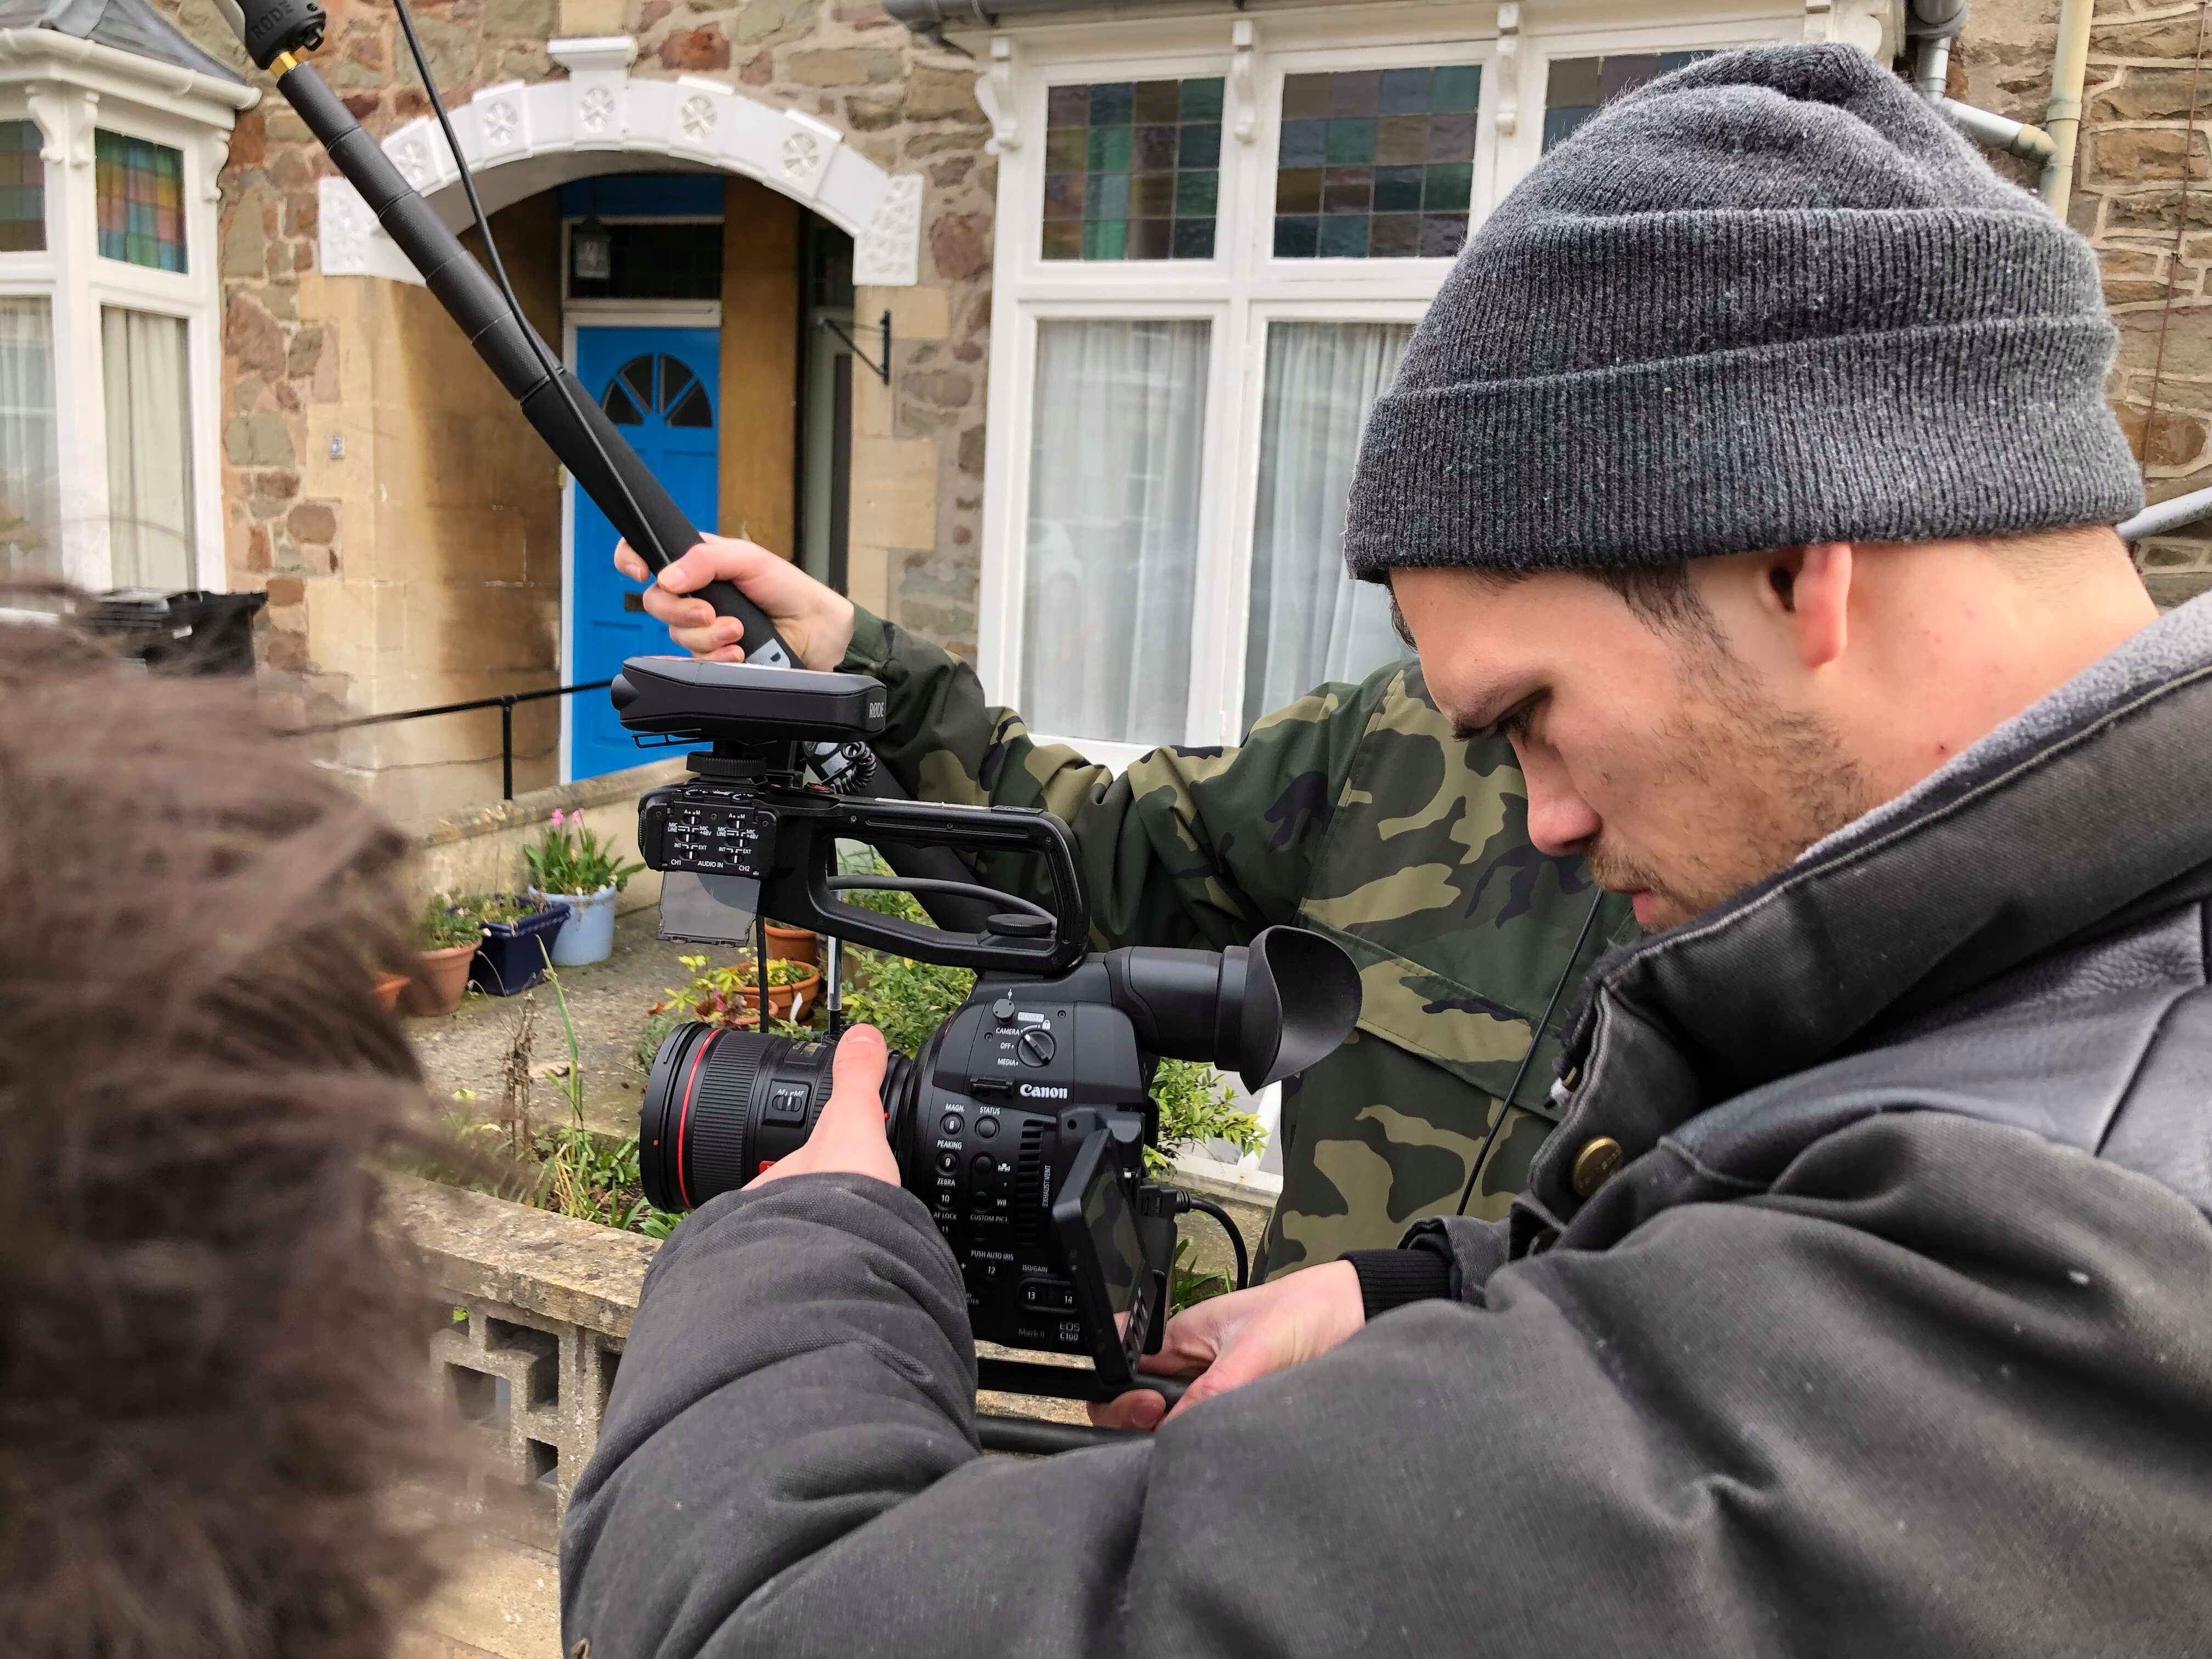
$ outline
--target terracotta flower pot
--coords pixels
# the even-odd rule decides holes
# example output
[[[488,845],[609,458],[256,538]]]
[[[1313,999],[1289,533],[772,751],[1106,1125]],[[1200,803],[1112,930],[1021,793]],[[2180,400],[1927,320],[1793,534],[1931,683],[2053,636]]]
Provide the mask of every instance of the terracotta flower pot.
[[[819,936],[813,930],[783,927],[770,921],[767,926],[770,957],[819,967]]]
[[[419,1018],[451,1016],[460,1006],[466,994],[471,965],[478,946],[471,943],[422,953],[418,957],[416,975],[405,982],[399,1006],[405,1014]]]
[[[411,982],[407,975],[380,975],[377,979],[376,995],[387,1011],[396,1010],[402,996]]]
[[[769,991],[769,1012],[772,1018],[790,1019],[794,1018],[794,1006],[803,1001],[810,1006],[820,990],[820,975],[817,972],[788,986],[770,985]],[[738,1006],[745,1011],[744,1017],[750,1028],[752,1012],[757,1006],[757,994],[753,987],[740,988],[735,994]]]

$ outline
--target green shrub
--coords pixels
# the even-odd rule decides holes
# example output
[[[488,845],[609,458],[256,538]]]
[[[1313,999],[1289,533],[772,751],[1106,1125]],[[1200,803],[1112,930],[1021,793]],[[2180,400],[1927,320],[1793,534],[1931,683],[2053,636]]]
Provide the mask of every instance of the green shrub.
[[[482,924],[472,916],[456,912],[452,900],[441,896],[429,901],[416,926],[416,948],[427,951],[453,948],[465,945],[475,945],[482,937]]]
[[[547,909],[546,902],[508,894],[477,894],[451,900],[451,908],[458,915],[485,926],[510,926]]]
[[[611,886],[621,890],[630,877],[646,868],[641,861],[622,862],[612,839],[603,842],[596,832],[586,827],[581,809],[568,815],[556,809],[537,845],[525,848],[523,854],[532,884],[543,893],[587,897]]]

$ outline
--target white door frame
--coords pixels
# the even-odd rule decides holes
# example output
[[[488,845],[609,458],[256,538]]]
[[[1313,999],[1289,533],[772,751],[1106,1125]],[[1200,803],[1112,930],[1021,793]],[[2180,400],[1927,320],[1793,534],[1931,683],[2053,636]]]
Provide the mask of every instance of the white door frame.
[[[716,301],[633,301],[571,300],[565,302],[562,321],[562,361],[572,374],[577,370],[579,326],[702,328],[721,329],[721,307]],[[559,685],[574,684],[575,483],[567,467],[561,470],[562,508],[561,616]],[[562,697],[560,702],[558,781],[572,782],[573,697]],[[714,391],[718,412],[722,400],[719,385]],[[562,270],[566,271],[566,228],[564,225]],[[715,430],[720,445],[720,412]]]

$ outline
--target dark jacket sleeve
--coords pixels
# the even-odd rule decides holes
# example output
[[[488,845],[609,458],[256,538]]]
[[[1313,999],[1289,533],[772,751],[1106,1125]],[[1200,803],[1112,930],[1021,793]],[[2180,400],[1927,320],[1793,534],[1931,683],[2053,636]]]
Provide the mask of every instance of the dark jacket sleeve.
[[[1492,1274],[1481,1303],[1431,1299],[1382,1317],[1323,1358],[1204,1404],[1146,1442],[1031,1462],[977,1455],[963,1303],[952,1263],[918,1200],[855,1177],[802,1177],[714,1201],[676,1235],[651,1277],[595,1455],[573,1498],[563,1546],[564,1651],[588,1638],[592,1659],[1160,1655],[1942,1654],[2026,1656],[2199,1652],[2212,1601],[2201,1567],[2212,1538],[2212,1231],[2193,1210],[2124,1172],[2057,1154],[2028,1135],[1887,1117],[1828,1139],[1763,1196],[1672,1209],[1603,1252],[1563,1246]]]
[[[878,677],[888,688],[887,730],[874,745],[879,759],[917,799],[1048,810],[1073,830],[1091,905],[1095,945],[1104,950],[1131,944],[1217,949],[1246,942],[1263,927],[1291,921],[1310,885],[1310,868],[1372,713],[1365,687],[1328,685],[1256,723],[1243,744],[1225,749],[1158,748],[1118,775],[1065,745],[1036,743],[1018,713],[988,705],[975,671],[918,636],[861,611],[843,669]],[[981,880],[1042,902],[1049,890],[1022,860],[972,859]]]

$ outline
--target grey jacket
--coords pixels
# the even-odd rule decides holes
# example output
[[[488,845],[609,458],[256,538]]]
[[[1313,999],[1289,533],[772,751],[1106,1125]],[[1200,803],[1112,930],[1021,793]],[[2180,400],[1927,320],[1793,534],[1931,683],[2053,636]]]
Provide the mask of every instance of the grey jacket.
[[[810,1177],[715,1200],[676,1236],[654,1267],[596,1455],[571,1508],[562,1552],[565,1635],[600,1659],[653,1655],[1410,1654],[2182,1656],[2212,1651],[2212,599],[2175,613],[1903,797],[1715,913],[1601,964],[1570,1033],[1561,1127],[1508,1224],[1423,1223],[1453,1259],[1453,1295],[1385,1315],[1324,1358],[1207,1404],[1150,1442],[1030,1463],[980,1457],[972,1430],[973,1358],[959,1279],[921,1203],[860,1178]],[[1624,1149],[1619,1172],[1589,1188],[1600,1137]]]

